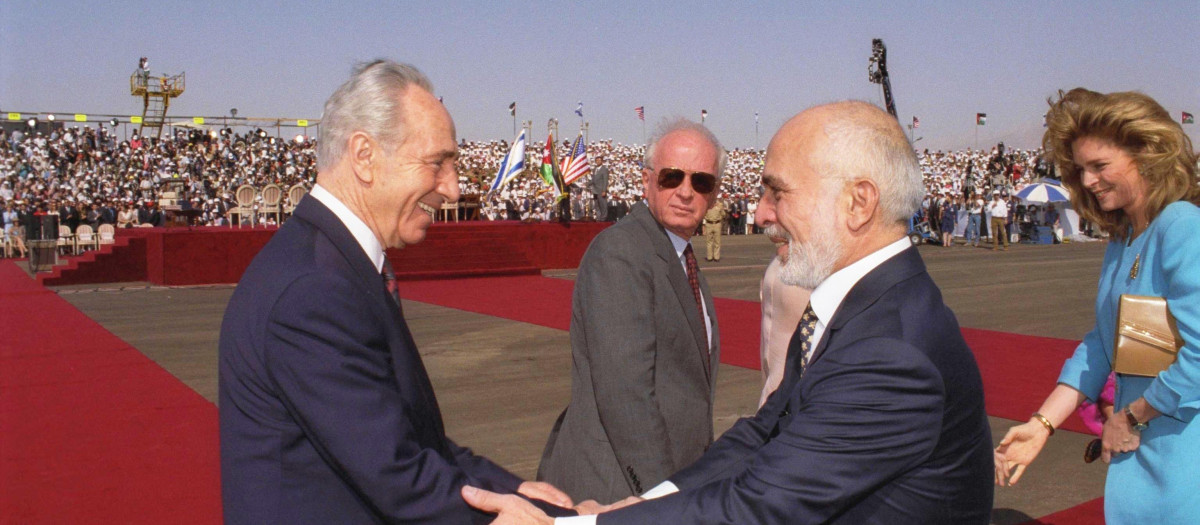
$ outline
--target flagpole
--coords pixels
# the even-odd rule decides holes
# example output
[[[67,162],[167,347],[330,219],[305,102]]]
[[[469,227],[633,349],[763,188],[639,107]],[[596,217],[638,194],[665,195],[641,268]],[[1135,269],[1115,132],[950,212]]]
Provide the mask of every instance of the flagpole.
[[[516,128],[517,118],[515,114],[515,111],[512,112],[513,126],[513,134],[515,137],[516,133]]]

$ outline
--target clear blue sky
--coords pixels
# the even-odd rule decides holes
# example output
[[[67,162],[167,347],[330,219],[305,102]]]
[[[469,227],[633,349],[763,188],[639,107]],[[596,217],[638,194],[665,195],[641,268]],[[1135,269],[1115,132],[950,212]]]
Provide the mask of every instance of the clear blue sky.
[[[519,120],[532,120],[535,138],[544,135],[547,118],[558,117],[564,138],[574,134],[580,120],[572,113],[580,100],[593,138],[639,144],[643,129],[632,108],[645,105],[648,125],[672,113],[698,119],[701,108],[709,110],[708,124],[729,148],[756,145],[754,112],[760,113],[757,144],[761,147],[788,117],[811,105],[850,97],[883,103],[880,87],[866,80],[871,38],[883,38],[900,120],[921,119],[917,147],[956,148],[986,146],[1001,140],[1019,148],[1038,144],[1046,99],[1059,89],[1083,86],[1100,91],[1139,90],[1153,96],[1178,118],[1183,110],[1200,116],[1200,1],[1130,2],[702,2],[681,7],[659,2],[381,2],[292,0],[287,2],[81,2],[12,0],[0,2],[0,111],[74,112],[140,114],[140,101],[128,95],[128,81],[139,56],[147,55],[154,73],[187,71],[187,92],[171,105],[171,114],[219,116],[235,106],[243,117],[319,118],[324,99],[345,79],[355,62],[382,56],[412,63],[429,75],[457,123],[459,136],[471,139],[512,138],[512,121],[506,106],[516,100]],[[987,112],[987,125],[975,129],[975,112]],[[1184,127],[1200,143],[1200,123]]]

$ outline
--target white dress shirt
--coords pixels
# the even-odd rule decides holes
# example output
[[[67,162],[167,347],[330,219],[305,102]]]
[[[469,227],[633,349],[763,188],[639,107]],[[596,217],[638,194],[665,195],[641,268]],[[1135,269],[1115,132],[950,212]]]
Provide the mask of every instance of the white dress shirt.
[[[669,231],[667,232],[686,276],[687,270],[686,259],[684,256],[684,251],[691,242]],[[702,317],[704,321],[708,340],[709,349],[711,352],[712,344],[712,332],[711,321],[709,317],[702,289],[701,296]]]
[[[382,273],[383,265],[386,255],[382,245],[364,221],[355,214],[343,203],[327,190],[318,184],[313,187],[310,194],[334,213],[337,217],[347,228],[374,265],[377,272]]]
[[[1008,214],[1008,206],[1006,202],[1002,200],[995,200],[989,205],[988,210],[990,216],[994,218],[1006,218]]]

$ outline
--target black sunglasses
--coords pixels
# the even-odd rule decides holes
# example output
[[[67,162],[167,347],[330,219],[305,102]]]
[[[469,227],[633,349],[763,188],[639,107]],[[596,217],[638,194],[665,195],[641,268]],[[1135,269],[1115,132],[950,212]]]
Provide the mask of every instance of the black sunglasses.
[[[658,173],[658,184],[661,188],[668,189],[672,189],[681,185],[688,174],[682,170],[677,168],[663,168]],[[714,175],[703,172],[693,172],[691,175],[691,183],[692,189],[698,193],[707,195],[713,192],[716,188],[717,179]]]
[[[1084,463],[1092,463],[1102,455],[1102,443],[1101,439],[1092,439],[1086,446],[1084,454]]]

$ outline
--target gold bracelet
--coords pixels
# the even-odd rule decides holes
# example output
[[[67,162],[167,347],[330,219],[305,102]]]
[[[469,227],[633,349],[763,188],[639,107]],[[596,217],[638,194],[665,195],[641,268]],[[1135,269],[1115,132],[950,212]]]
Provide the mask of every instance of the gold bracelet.
[[[1051,436],[1055,433],[1055,429],[1051,422],[1046,417],[1039,413],[1035,412],[1031,416],[1040,422],[1049,432],[1049,436]]]

